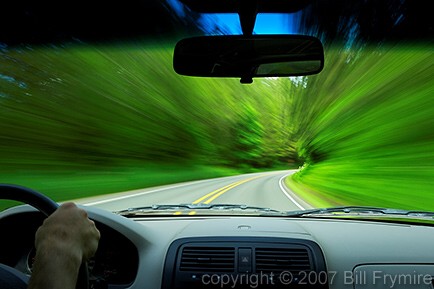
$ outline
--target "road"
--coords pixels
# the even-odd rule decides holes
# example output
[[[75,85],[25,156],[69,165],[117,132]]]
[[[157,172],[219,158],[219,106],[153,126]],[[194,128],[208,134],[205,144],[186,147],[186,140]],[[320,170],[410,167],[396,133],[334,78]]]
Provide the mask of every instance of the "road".
[[[285,187],[283,179],[296,171],[293,170],[256,173],[188,182],[164,186],[107,195],[79,200],[75,202],[85,205],[93,206],[108,210],[113,211],[134,207],[151,205],[156,204],[196,204],[200,203],[209,204],[225,203],[236,204],[244,204],[253,206],[266,207],[279,210],[297,210],[310,208],[310,206]]]

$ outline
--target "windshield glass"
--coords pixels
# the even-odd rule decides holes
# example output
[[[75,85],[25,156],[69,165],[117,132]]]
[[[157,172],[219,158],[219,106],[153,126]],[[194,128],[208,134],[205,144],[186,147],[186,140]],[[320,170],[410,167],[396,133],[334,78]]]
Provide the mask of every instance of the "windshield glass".
[[[0,183],[17,184],[37,190],[59,202],[72,200],[114,211],[140,207],[173,215],[218,214],[263,214],[345,206],[363,206],[434,212],[434,85],[433,28],[427,8],[412,0],[339,1],[339,6],[326,1],[314,1],[301,11],[289,13],[258,13],[253,34],[304,34],[318,37],[324,45],[325,62],[323,71],[317,75],[279,78],[256,78],[252,84],[241,84],[239,79],[185,77],[174,73],[172,65],[173,49],[178,40],[189,36],[242,34],[238,15],[233,13],[214,14],[196,12],[178,0],[150,1],[146,11],[153,20],[143,17],[141,26],[119,28],[114,40],[105,41],[102,27],[84,27],[79,31],[60,24],[52,41],[43,26],[35,28],[30,45],[8,30],[3,32],[0,49]],[[0,210],[16,204],[0,200]],[[123,21],[113,21],[104,28],[113,29]],[[120,36],[141,32],[135,39]],[[41,23],[54,30],[52,23]]]

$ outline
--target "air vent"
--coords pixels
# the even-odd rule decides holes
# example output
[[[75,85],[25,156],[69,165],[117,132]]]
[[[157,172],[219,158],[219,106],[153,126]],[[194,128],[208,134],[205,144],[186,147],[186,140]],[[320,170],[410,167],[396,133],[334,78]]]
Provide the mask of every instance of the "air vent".
[[[229,237],[218,236],[220,237],[201,237],[183,238],[175,240],[169,246],[166,257],[162,280],[162,289],[221,288],[237,288],[286,289],[290,288],[307,289],[329,289],[327,277],[319,272],[327,272],[324,257],[321,249],[317,243],[310,240],[290,238],[258,237],[247,236]],[[292,273],[293,280],[280,279],[281,273],[286,271]],[[318,279],[306,280],[307,276],[318,277]],[[232,280],[232,283],[227,283],[228,278]],[[311,272],[317,273],[311,276]],[[225,283],[219,283],[223,279]]]
[[[235,265],[235,247],[202,247],[198,246],[196,247],[183,247],[180,267],[180,271],[189,271],[212,272],[233,272]]]
[[[256,248],[255,252],[256,256],[256,272],[279,272],[288,271],[297,274],[302,271],[308,272],[313,269],[310,262],[309,253],[306,248],[298,247],[300,248]]]

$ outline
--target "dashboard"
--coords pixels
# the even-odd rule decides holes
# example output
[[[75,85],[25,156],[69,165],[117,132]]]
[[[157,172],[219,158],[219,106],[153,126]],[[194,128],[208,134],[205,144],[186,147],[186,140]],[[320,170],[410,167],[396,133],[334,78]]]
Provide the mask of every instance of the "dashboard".
[[[433,288],[434,264],[434,227],[429,226],[353,220],[240,216],[184,216],[128,218],[94,207],[84,207],[102,234],[96,255],[89,262],[89,276],[92,288],[170,289],[199,288],[351,288]],[[43,220],[43,216],[30,206],[25,205],[13,208],[0,213],[1,244],[0,263],[13,267],[26,274],[31,275],[34,252],[34,234]]]

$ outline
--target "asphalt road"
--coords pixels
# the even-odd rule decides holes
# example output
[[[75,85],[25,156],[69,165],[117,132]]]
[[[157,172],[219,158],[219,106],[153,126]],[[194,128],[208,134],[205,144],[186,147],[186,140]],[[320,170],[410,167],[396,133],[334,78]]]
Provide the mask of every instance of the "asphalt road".
[[[311,208],[284,185],[283,179],[296,171],[290,170],[286,171],[280,171],[261,173],[257,173],[195,181],[164,186],[131,191],[79,200],[75,202],[85,205],[99,207],[106,210],[113,211],[134,207],[158,204],[196,204],[200,203],[209,204],[216,204],[220,203],[231,204],[242,204],[253,206],[266,207],[284,211],[306,209]]]

